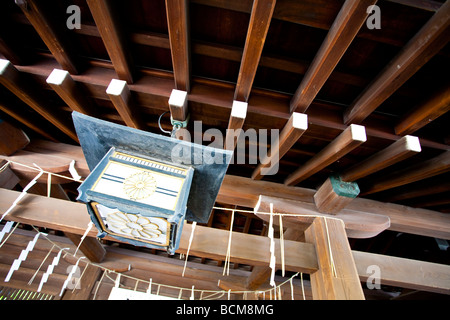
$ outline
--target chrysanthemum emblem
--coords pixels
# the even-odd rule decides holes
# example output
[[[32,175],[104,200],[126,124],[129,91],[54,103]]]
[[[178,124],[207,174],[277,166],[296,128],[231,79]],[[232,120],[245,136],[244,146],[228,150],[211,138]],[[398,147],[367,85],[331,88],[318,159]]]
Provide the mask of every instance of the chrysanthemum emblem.
[[[123,189],[126,194],[133,200],[142,200],[147,198],[153,194],[157,188],[157,184],[155,178],[150,173],[144,172],[139,172],[133,174],[126,178],[123,184]]]
[[[110,229],[114,231],[122,233],[126,235],[148,239],[156,238],[162,234],[162,233],[158,226],[150,221],[148,218],[140,216],[133,214],[129,214],[118,211],[112,213],[107,216],[107,222]]]

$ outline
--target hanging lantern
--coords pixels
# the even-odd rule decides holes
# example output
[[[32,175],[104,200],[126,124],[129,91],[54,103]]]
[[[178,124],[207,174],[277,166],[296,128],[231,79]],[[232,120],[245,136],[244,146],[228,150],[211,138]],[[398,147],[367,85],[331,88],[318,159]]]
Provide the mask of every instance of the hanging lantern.
[[[74,125],[87,162],[91,172],[78,189],[79,193],[77,200],[86,203],[91,219],[99,231],[98,237],[110,236],[122,241],[135,245],[153,248],[166,248],[172,255],[178,247],[183,226],[185,220],[207,223],[232,155],[230,151],[208,147],[115,124],[73,112]],[[184,153],[180,158],[179,152]]]

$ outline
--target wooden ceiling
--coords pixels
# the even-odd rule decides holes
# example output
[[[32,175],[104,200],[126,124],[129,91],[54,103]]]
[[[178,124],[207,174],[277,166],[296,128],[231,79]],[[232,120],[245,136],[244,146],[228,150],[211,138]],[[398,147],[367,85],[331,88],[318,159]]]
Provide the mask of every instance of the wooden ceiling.
[[[193,132],[193,121],[202,121],[203,129],[216,128],[224,133],[229,125],[233,100],[248,102],[248,110],[242,129],[284,129],[293,111],[308,115],[308,128],[286,151],[280,161],[280,170],[274,176],[264,176],[263,180],[283,185],[291,174],[309,162],[312,175],[289,184],[316,190],[332,172],[343,173],[410,134],[420,138],[421,152],[388,164],[380,170],[357,179],[361,192],[360,197],[428,209],[446,214],[450,213],[449,106],[450,0],[381,0],[377,1],[273,0],[191,0],[119,1],[63,0],[59,1],[13,0],[0,2],[0,56],[12,63],[16,78],[0,76],[0,117],[23,129],[34,140],[41,139],[77,145],[70,113],[74,108],[63,94],[45,81],[55,68],[67,70],[73,80],[72,97],[82,112],[120,124],[131,125],[105,91],[112,79],[125,80],[130,91],[132,118],[144,130],[162,134],[157,123],[160,115],[169,109],[168,100],[173,88],[188,92],[189,131]],[[365,126],[367,141],[334,158],[326,153],[321,161],[319,156],[351,123]],[[265,234],[263,221],[252,215],[238,214],[235,218],[235,230],[255,234]],[[247,159],[246,164],[231,164],[226,174],[251,178],[258,164]],[[381,29],[369,29],[366,23],[367,7],[375,3],[380,8]],[[73,3],[81,9],[81,29],[68,29],[66,23],[71,14],[65,11]],[[216,210],[209,226],[225,229],[230,227],[229,212]],[[163,129],[171,130],[167,115],[162,122]],[[211,143],[204,137],[204,144]]]

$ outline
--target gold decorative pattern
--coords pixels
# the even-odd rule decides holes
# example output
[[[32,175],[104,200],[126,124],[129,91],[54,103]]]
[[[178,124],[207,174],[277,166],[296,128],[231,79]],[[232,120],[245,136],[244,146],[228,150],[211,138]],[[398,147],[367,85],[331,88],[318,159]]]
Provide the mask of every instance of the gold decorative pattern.
[[[156,181],[152,174],[147,172],[143,171],[141,172],[135,173],[126,178],[123,184],[123,189],[126,194],[133,200],[140,200],[145,199],[152,195],[155,191],[157,187]]]
[[[109,227],[113,230],[115,229],[121,233],[125,234],[130,236],[143,238],[148,239],[156,238],[162,234],[161,230],[159,228],[157,224],[151,223],[149,219],[145,217],[134,215],[136,214],[129,214],[118,211],[108,214],[106,219]]]

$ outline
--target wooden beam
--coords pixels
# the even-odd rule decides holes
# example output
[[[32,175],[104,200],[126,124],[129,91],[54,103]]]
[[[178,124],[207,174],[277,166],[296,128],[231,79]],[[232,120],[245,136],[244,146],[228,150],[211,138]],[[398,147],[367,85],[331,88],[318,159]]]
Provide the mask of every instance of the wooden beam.
[[[421,180],[428,178],[450,171],[450,151],[446,151],[438,156],[403,169],[391,174],[387,177],[370,183],[370,185],[365,185],[361,187],[362,190],[361,195],[365,195],[386,190]]]
[[[126,81],[122,80],[112,79],[106,91],[111,101],[124,122],[127,126],[138,129],[145,129],[144,125],[142,124],[141,117],[137,116],[137,106],[133,103],[130,91]]]
[[[365,281],[371,274],[367,272],[367,267],[374,264],[380,266],[381,270],[380,276],[381,283],[384,284],[429,291],[447,293],[450,289],[450,266],[414,260],[392,257],[364,252],[352,251],[360,279]],[[89,221],[89,217],[84,204],[39,196],[33,195],[27,195],[27,199],[20,203],[16,209],[5,218],[23,223],[46,227],[57,230],[68,231],[82,235]],[[269,246],[268,238],[233,232],[231,249],[232,261],[267,266],[269,262],[268,250]],[[192,245],[195,245],[195,254],[191,251],[192,255],[221,258],[226,254],[229,231],[209,228],[197,225]],[[287,256],[286,270],[301,270],[312,272],[318,268],[317,259],[313,245],[309,243],[286,241],[285,252]],[[19,194],[19,192],[0,189],[0,212],[6,211]],[[185,224],[183,231],[180,252],[186,252],[191,232],[191,224]],[[108,252],[107,259],[103,264],[111,263],[111,248]],[[414,210],[405,214],[414,218]],[[248,180],[253,183],[261,184],[262,181]],[[92,230],[88,236],[95,236],[96,232]],[[206,243],[206,247],[202,249],[202,243]],[[188,265],[187,275],[195,270],[189,271]],[[247,262],[246,257],[252,258]],[[276,241],[276,248],[280,243]],[[176,274],[180,274],[178,267]],[[281,258],[277,253],[277,259]],[[123,264],[126,268],[129,264]],[[143,264],[149,266],[148,262]],[[368,207],[374,206],[369,204]],[[250,252],[250,256],[246,253]]]
[[[233,150],[235,149],[240,136],[245,119],[247,114],[248,103],[234,100],[233,103],[226,133],[224,148],[227,150]]]
[[[253,3],[249,25],[247,33],[246,41],[242,58],[234,96],[234,100],[237,100],[247,102],[249,97],[254,79],[261,56],[263,48],[275,6],[277,0],[255,0]]]
[[[31,141],[28,137],[22,130],[17,128],[13,126],[7,122],[0,119],[0,155],[8,156],[13,154],[17,151],[25,147]]]
[[[123,36],[119,21],[110,3],[105,0],[87,0],[87,3],[98,29],[115,70],[119,78],[129,83],[133,83],[133,66],[130,52],[126,44],[125,37]]]
[[[355,198],[346,209],[353,211],[389,216],[391,224],[390,230],[446,239],[450,239],[450,216],[443,213],[400,205],[361,198]],[[217,203],[227,204],[253,208],[257,205],[260,195],[295,200],[297,209],[306,212],[313,210],[314,214],[319,213],[315,207],[313,198],[316,191],[312,189],[286,186],[282,184],[266,181],[260,181],[238,176],[226,175],[218,194]],[[88,177],[89,169],[85,160],[81,147],[65,144],[38,140],[32,142],[18,154],[11,157],[2,157],[33,166],[33,161],[46,171],[54,170],[68,176],[68,164],[75,159],[75,168],[82,177]],[[17,176],[26,176],[29,181],[36,176],[36,172],[21,166],[11,164],[11,168]],[[55,183],[64,183],[68,181],[61,178],[51,177]],[[42,182],[47,182],[44,178]]]
[[[46,80],[46,81],[50,86],[66,103],[72,110],[89,115],[92,115],[92,106],[90,101],[84,93],[80,89],[70,75],[68,71],[59,69],[54,69]]]
[[[20,202],[16,207],[5,219],[27,224],[83,235],[90,220],[85,204],[28,194],[25,201]],[[270,260],[269,245],[269,239],[265,237],[233,232],[233,242],[231,248],[231,262],[243,263],[254,265],[268,265]],[[222,261],[227,252],[227,245],[230,231],[209,228],[197,225],[192,243],[190,247],[190,255],[199,256]],[[285,241],[285,264],[286,270],[309,273],[318,269],[313,245],[292,241]],[[0,204],[0,212],[5,212],[21,192],[0,189],[0,193],[2,200]],[[186,253],[192,228],[191,224],[185,224],[180,242],[180,248],[177,252]],[[92,228],[88,236],[95,237],[98,232]],[[281,261],[280,253],[277,252],[277,261]],[[118,241],[109,237],[104,239]],[[275,246],[279,247],[278,239]],[[281,267],[280,262],[276,266]]]
[[[264,195],[260,195],[258,203],[254,206],[255,215],[268,223],[270,217],[265,213],[269,212],[270,204],[272,203],[274,212],[286,214],[283,217],[283,225],[287,228],[291,228],[296,230],[305,231],[313,221],[316,216],[330,218],[335,218],[340,219],[344,222],[347,235],[352,238],[371,238],[390,227],[390,220],[388,216],[381,213],[373,213],[365,212],[361,209],[357,210],[352,210],[344,209],[334,215],[320,212],[314,204],[306,202]],[[275,218],[274,224],[278,225],[278,221]]]
[[[346,0],[338,14],[326,37],[293,97],[290,103],[290,111],[305,112],[329,77],[360,29],[367,17],[367,8],[371,5],[375,4],[378,0]]]
[[[334,219],[316,218],[311,225],[305,232],[306,241],[315,245],[319,266],[319,270],[310,275],[312,292],[314,300],[364,300],[364,295],[358,275],[350,246],[348,242],[344,227],[344,222]]]
[[[344,113],[344,120],[345,124],[356,123],[360,123],[368,116],[400,87],[428,61],[446,45],[448,41],[448,34],[450,31],[450,2],[446,1],[441,7],[403,48],[400,52],[381,72],[371,84],[360,95]]]
[[[12,189],[18,184],[20,180],[14,173],[9,166],[6,166],[7,162],[6,160],[0,160],[0,168],[3,168],[0,172],[0,188],[8,189]]]
[[[166,11],[170,44],[172,58],[173,72],[175,80],[175,88],[179,90],[190,92],[190,54],[189,31],[189,16],[188,11],[189,5],[187,0],[166,0]]]
[[[269,266],[254,266],[251,273],[246,282],[246,290],[255,290],[265,283],[268,279],[271,274],[272,270]],[[301,241],[304,237],[304,233],[296,229],[289,228],[285,231],[280,230],[280,232],[284,232],[283,236],[284,240]]]
[[[447,294],[450,292],[450,266],[446,265],[397,257],[389,256],[358,251],[352,251],[358,273],[361,281],[367,281],[369,277],[373,278],[374,274],[369,267],[372,266],[378,266],[380,271],[380,281],[381,285],[386,285],[425,291],[429,291],[438,293]]]
[[[353,182],[348,182],[342,181],[341,177],[337,175],[330,175],[325,181],[318,189],[314,196],[314,200],[317,208],[320,212],[331,214],[336,214],[346,207],[349,203],[357,197],[359,193],[359,188],[357,184]]]
[[[435,94],[428,100],[424,103],[415,108],[411,111],[406,114],[398,123],[395,127],[396,134],[401,135],[406,134],[410,134],[418,130],[437,118],[450,110],[450,85]]]
[[[44,102],[41,102],[41,98],[31,90],[30,86],[25,82],[20,73],[8,60],[0,59],[0,83],[2,84],[19,98],[27,104],[42,116],[67,135],[74,140],[78,142],[78,138],[74,131],[73,127],[49,111],[49,109]]]
[[[354,149],[362,143],[366,141],[366,135],[364,126],[355,125],[351,125],[346,129],[328,145],[302,166],[286,178],[284,183],[287,185],[294,185],[306,179],[332,163]]]
[[[310,275],[313,298],[315,300],[365,300],[364,296],[354,260],[344,227],[344,223],[338,219],[315,218],[311,225],[305,232],[305,237],[307,242],[314,244],[318,260],[319,270]]]
[[[87,258],[92,262],[97,263],[102,262],[104,259],[106,254],[106,250],[97,238],[91,237],[86,237],[80,245],[79,249],[83,254]],[[79,246],[82,236],[82,235],[72,233],[68,232],[65,232],[65,235],[73,242],[75,246]]]
[[[286,124],[283,128],[280,134],[279,139],[279,143],[271,147],[270,151],[266,157],[260,161],[260,163],[255,169],[252,174],[252,179],[260,179],[265,175],[260,172],[264,169],[270,166],[273,166],[280,161],[280,160],[290,149],[294,145],[307,129],[308,125],[308,118],[306,114],[298,113],[294,111]]]
[[[391,145],[368,158],[358,163],[341,173],[340,174],[342,180],[349,182],[355,181],[371,174],[394,164],[418,153],[421,152],[421,148],[419,140],[417,137],[408,135],[403,137]]]
[[[16,1],[16,3],[30,22],[50,51],[62,68],[73,74],[78,74],[79,72],[77,65],[77,62],[72,52],[72,48],[66,34],[61,31],[66,29],[66,26],[54,26],[52,22],[55,21],[46,16],[43,6],[37,0],[27,0],[25,1]]]
[[[81,287],[76,290],[66,290],[63,295],[62,300],[89,300],[92,291],[95,285],[103,270],[100,268],[91,264],[87,264],[85,267],[85,270],[83,270],[83,276],[80,281],[79,286]]]

